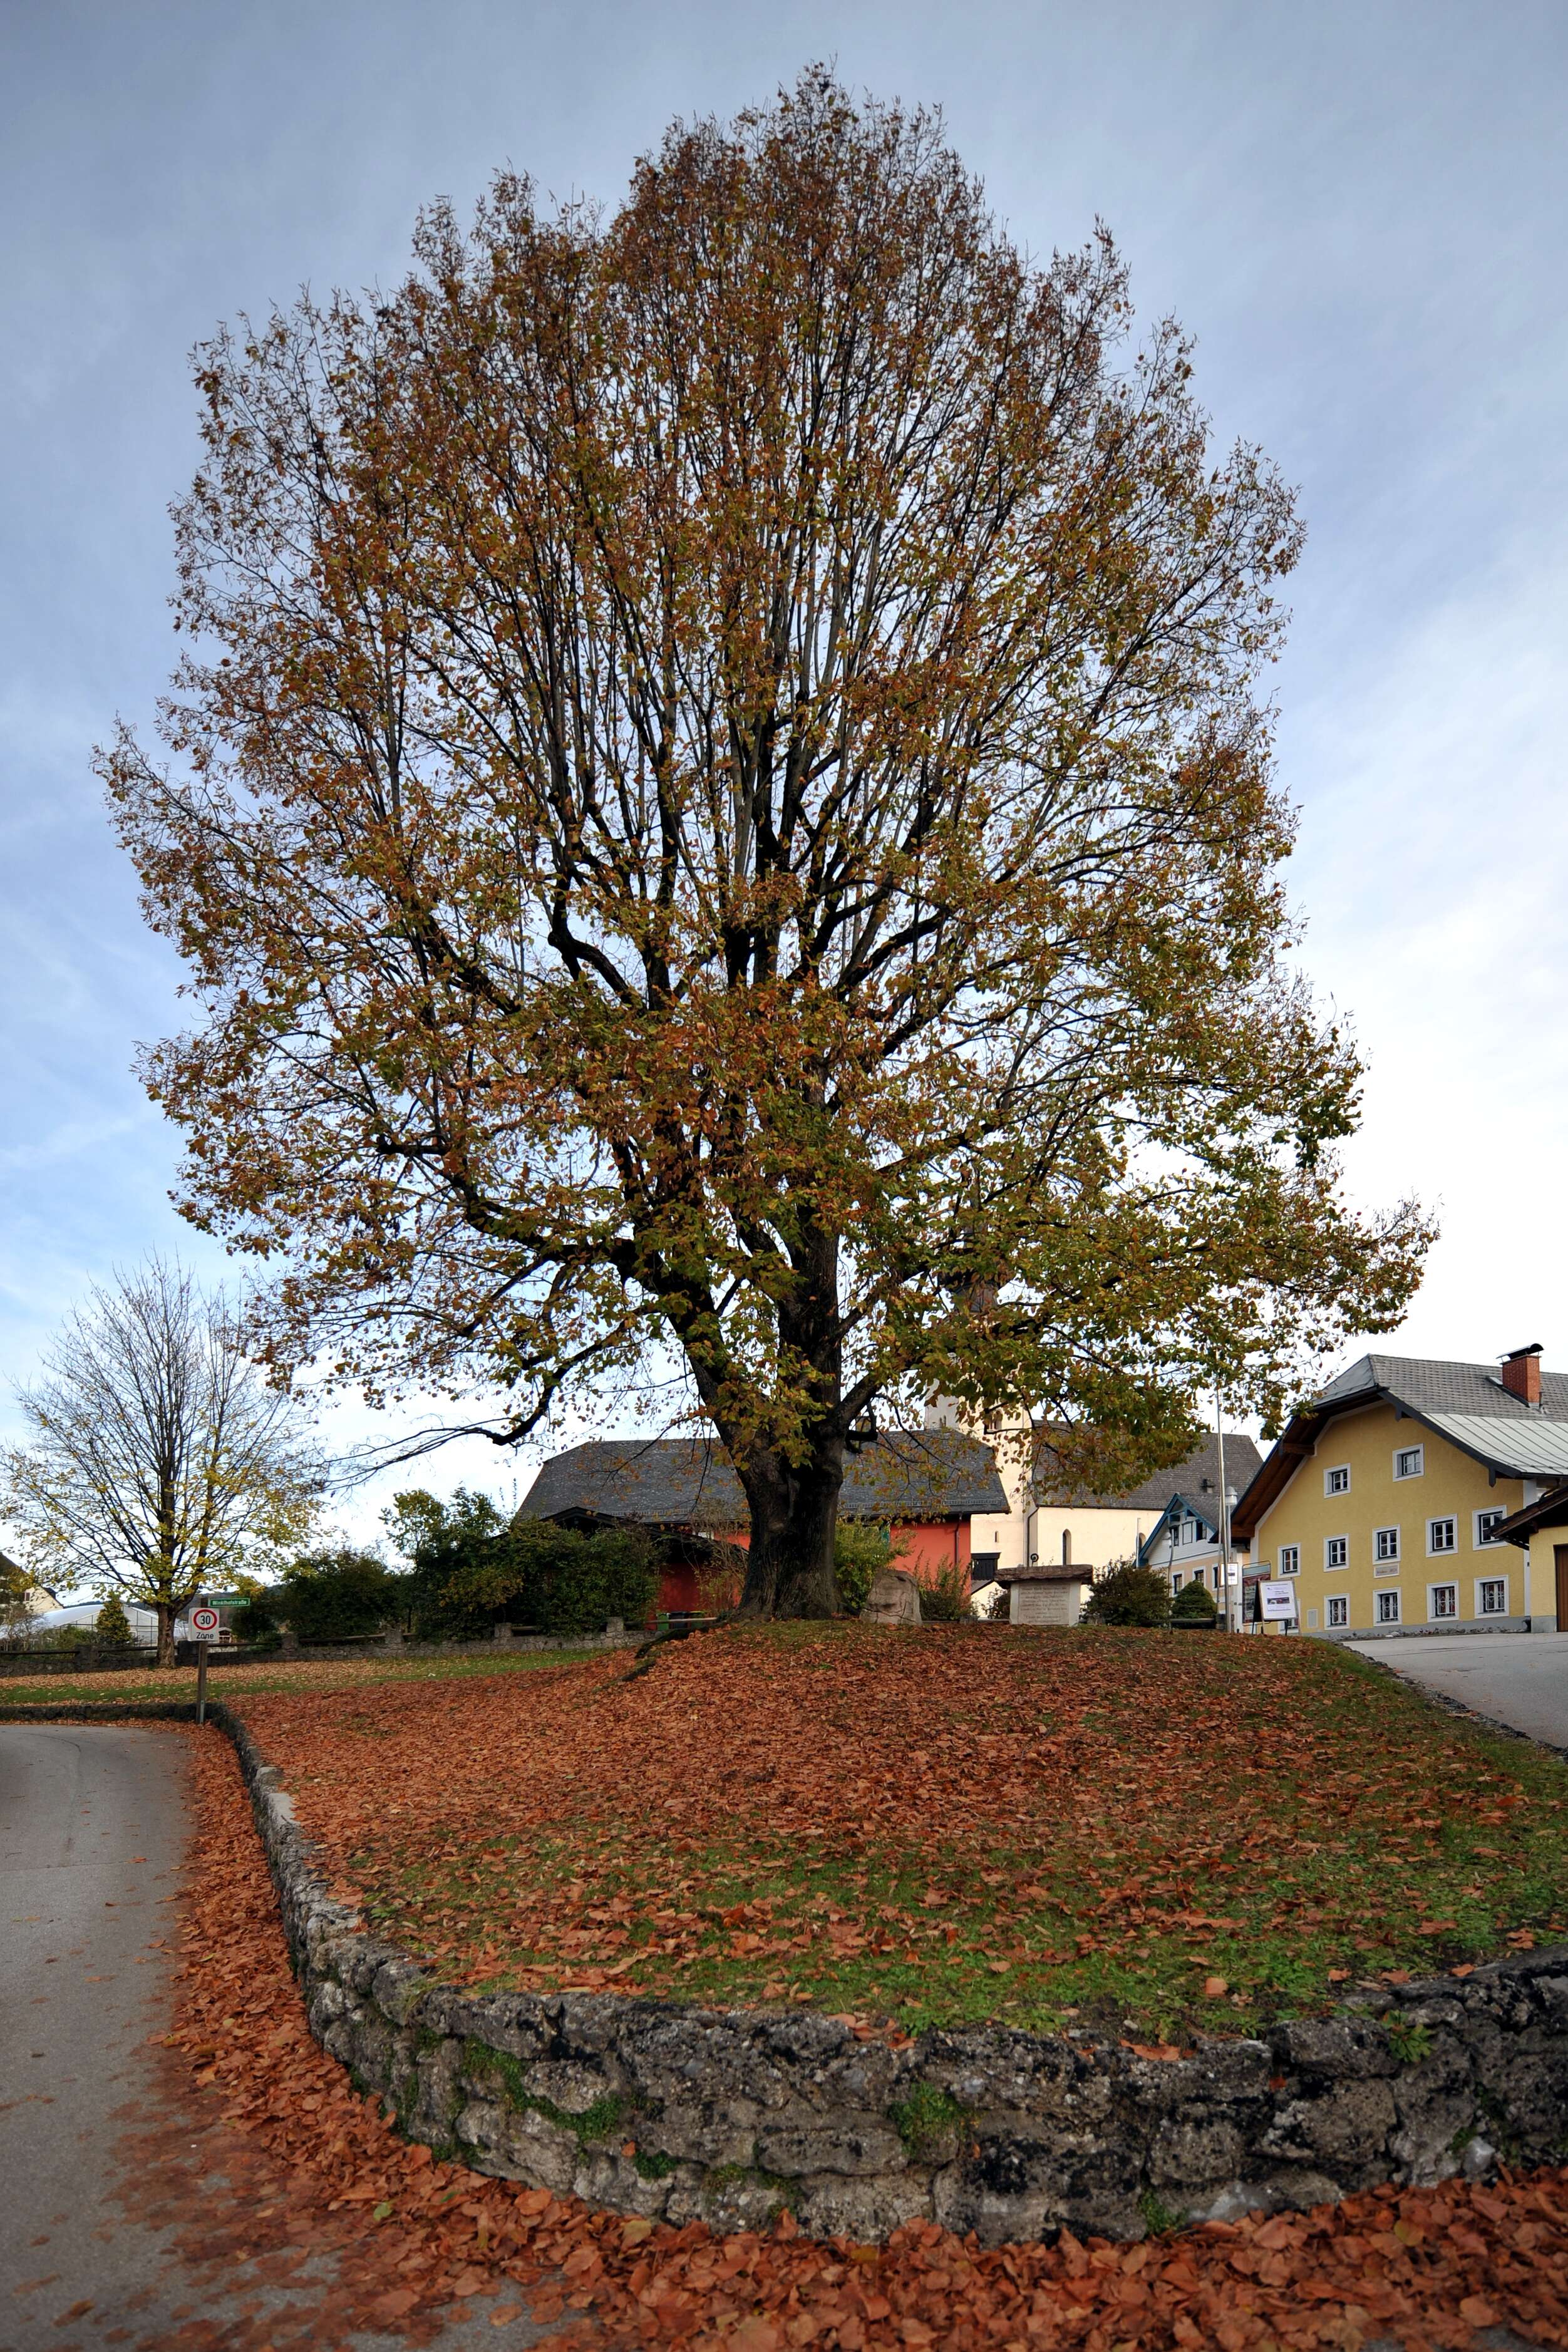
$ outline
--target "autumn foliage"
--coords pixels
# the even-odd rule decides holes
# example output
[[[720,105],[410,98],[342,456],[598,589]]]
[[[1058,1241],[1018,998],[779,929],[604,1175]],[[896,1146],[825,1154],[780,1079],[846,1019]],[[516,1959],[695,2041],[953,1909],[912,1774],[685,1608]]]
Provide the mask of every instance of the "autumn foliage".
[[[518,1987],[600,1986],[742,2002],[805,2000],[896,2031],[971,2016],[1050,2027],[1063,2019],[1157,2040],[1324,2007],[1344,1985],[1400,1969],[1428,1970],[1568,1930],[1568,1774],[1553,1760],[1441,1716],[1391,1678],[1322,1644],[1105,1630],[1057,1633],[941,1626],[909,1635],[847,1626],[719,1633],[668,1649],[632,1679],[623,1654],[533,1675],[250,1696],[238,1702],[267,1755],[287,1759],[300,1818],[381,1928],[453,1980]]]
[[[746,1610],[831,1615],[834,1520],[847,1448],[880,1399],[885,1417],[935,1391],[1052,1419],[1070,1472],[1103,1487],[1184,1453],[1199,1393],[1277,1404],[1315,1349],[1398,1319],[1427,1237],[1415,1213],[1363,1219],[1342,1198],[1332,1149],[1357,1119],[1357,1057],[1293,979],[1279,867],[1293,820],[1270,781],[1270,714],[1259,688],[1300,539],[1290,497],[1255,449],[1214,450],[1176,328],[1134,330],[1124,273],[1108,237],[1036,266],[1008,239],[932,116],[866,102],[814,71],[768,110],[670,131],[616,210],[542,206],[526,180],[502,175],[467,235],[441,206],[422,222],[407,281],[221,332],[199,355],[206,455],[180,515],[178,622],[190,649],[165,713],[168,772],[124,735],[104,768],[152,920],[186,960],[195,1024],[150,1056],[149,1085],[188,1137],[184,1208],[197,1223],[292,1268],[272,1295],[271,1354],[359,1382],[500,1396],[479,1425],[509,1441],[626,1384],[716,1431],[747,1493]]]
[[[1482,2187],[1375,2191],[1306,2215],[1258,2218],[1128,2246],[1075,2240],[983,2251],[928,2225],[902,2229],[885,2248],[803,2240],[785,2215],[772,2234],[718,2239],[699,2223],[677,2231],[474,2175],[397,2137],[381,2111],[310,2039],[286,1956],[275,1901],[230,1748],[211,1732],[195,1749],[199,1826],[184,1912],[182,2003],[169,2058],[188,2067],[186,2097],[209,2097],[257,2155],[232,2217],[205,2184],[200,2238],[244,2252],[278,2247],[289,2266],[317,2252],[334,2263],[311,2343],[328,2352],[356,2328],[403,2330],[418,2342],[442,2310],[468,2309],[500,2320],[525,2306],[573,2345],[708,2352],[880,2352],[938,2346],[945,2352],[1267,2352],[1270,2346],[1352,2351],[1394,2333],[1406,2352],[1477,2345],[1476,2331],[1506,2322],[1537,2345],[1568,2346],[1568,2175],[1555,2170]]]

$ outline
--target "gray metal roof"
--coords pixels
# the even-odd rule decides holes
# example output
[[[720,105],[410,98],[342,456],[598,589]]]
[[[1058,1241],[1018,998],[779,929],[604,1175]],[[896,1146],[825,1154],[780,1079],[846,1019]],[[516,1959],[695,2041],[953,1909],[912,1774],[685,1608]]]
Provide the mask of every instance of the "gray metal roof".
[[[520,1518],[603,1517],[668,1527],[714,1528],[744,1527],[749,1514],[741,1483],[718,1444],[701,1439],[616,1439],[584,1443],[544,1463],[519,1510]],[[839,1510],[847,1518],[910,1520],[1006,1512],[1007,1503],[990,1447],[952,1430],[888,1433],[847,1459]]]
[[[1352,1364],[1319,1393],[1314,1405],[1342,1407],[1362,1394],[1385,1398],[1501,1474],[1530,1477],[1568,1475],[1568,1375],[1542,1371],[1540,1406],[1531,1406],[1504,1389],[1497,1365],[1369,1354]]]
[[[1156,1473],[1130,1490],[1119,1493],[1091,1493],[1085,1490],[1053,1488],[1047,1473],[1036,1471],[1035,1488],[1037,1499],[1064,1507],[1096,1507],[1163,1511],[1175,1495],[1211,1496],[1217,1507],[1220,1487],[1217,1436],[1211,1433],[1200,1447],[1182,1462]],[[1240,1432],[1227,1431],[1225,1435],[1225,1483],[1241,1496],[1260,1467],[1262,1457],[1253,1439]]]
[[[1500,1471],[1523,1477],[1568,1477],[1568,1420],[1555,1421],[1532,1416],[1523,1423],[1502,1423],[1495,1416],[1463,1413],[1429,1413],[1419,1416],[1423,1422],[1463,1448],[1481,1457]]]

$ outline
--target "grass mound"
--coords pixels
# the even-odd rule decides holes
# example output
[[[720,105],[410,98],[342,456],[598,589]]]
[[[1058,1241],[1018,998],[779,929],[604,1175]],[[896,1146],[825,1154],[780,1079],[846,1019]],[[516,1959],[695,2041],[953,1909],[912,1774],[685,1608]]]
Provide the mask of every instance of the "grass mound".
[[[543,1672],[253,1696],[242,1704],[268,1754],[286,1759],[300,1814],[380,1928],[456,1981],[492,1988],[608,1987],[728,2004],[800,2002],[915,2028],[989,2017],[1045,2030],[1077,2021],[1165,2042],[1194,2027],[1234,2031],[1327,2006],[1351,1980],[1455,1966],[1568,1930],[1568,1772],[1547,1755],[1447,1717],[1368,1664],[1325,1644],[1260,1640],[1194,1643],[1138,1632],[994,1633],[960,1626],[897,1633],[849,1624],[731,1632],[669,1648],[636,1681],[616,1655]]]

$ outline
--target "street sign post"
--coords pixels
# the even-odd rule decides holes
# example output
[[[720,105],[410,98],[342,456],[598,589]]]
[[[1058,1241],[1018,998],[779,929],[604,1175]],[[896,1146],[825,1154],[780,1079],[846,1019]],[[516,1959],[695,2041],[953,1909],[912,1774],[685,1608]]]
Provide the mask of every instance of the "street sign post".
[[[205,1695],[209,1644],[217,1638],[219,1628],[219,1612],[211,1607],[203,1606],[191,1609],[189,1619],[191,1638],[200,1645],[198,1652],[197,1724],[205,1723]]]

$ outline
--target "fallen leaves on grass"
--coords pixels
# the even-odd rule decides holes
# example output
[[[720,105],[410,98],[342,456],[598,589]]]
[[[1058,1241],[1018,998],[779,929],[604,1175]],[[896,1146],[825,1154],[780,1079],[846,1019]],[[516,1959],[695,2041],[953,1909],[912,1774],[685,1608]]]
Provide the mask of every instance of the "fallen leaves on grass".
[[[444,2305],[474,2297],[498,2324],[521,2288],[535,2317],[563,2323],[558,2342],[684,2352],[895,2352],[895,2347],[939,2346],[946,2352],[1187,2352],[1321,2347],[1348,2352],[1393,2331],[1414,2352],[1472,2345],[1475,2329],[1506,2323],[1539,2344],[1568,2347],[1568,2172],[1552,2171],[1495,2186],[1371,2192],[1308,2215],[1258,2218],[1131,2245],[1074,2240],[985,2251],[928,2224],[904,2228],[883,2248],[804,2240],[785,2216],[773,2234],[717,2238],[699,2223],[671,2230],[467,2172],[403,2141],[307,2034],[270,1887],[230,1749],[215,1732],[195,1741],[199,1832],[190,1889],[180,2020],[171,2041],[184,2052],[218,2052],[212,2099],[290,2183],[287,2241],[302,2249],[355,2220],[363,2300],[334,2314],[336,2326],[389,2326],[417,2337]]]
[[[613,1655],[529,1675],[247,1697],[239,1703],[268,1752],[286,1760],[300,1816],[381,1930],[451,1980],[540,1990],[609,1986],[710,2001],[805,1999],[921,2025],[988,2016],[1051,2028],[1068,2009],[1107,2030],[1164,2041],[1226,2010],[1235,2029],[1330,2001],[1332,1985],[1412,1963],[1426,1970],[1527,1941],[1568,1918],[1567,1777],[1552,1759],[1479,1735],[1356,1661],[1316,1643],[1177,1643],[1156,1634],[1009,1634],[953,1628],[901,1637],[844,1625],[735,1631],[672,1647],[633,1682]],[[1477,1821],[1509,1820],[1508,1844],[1477,1849]]]

